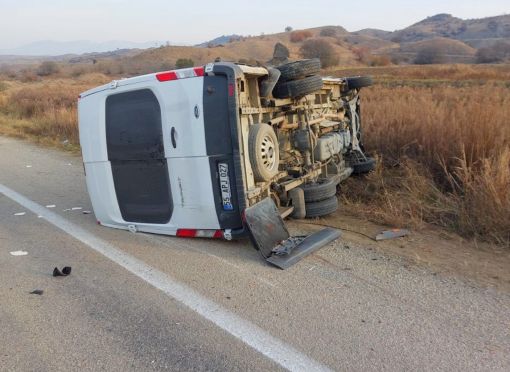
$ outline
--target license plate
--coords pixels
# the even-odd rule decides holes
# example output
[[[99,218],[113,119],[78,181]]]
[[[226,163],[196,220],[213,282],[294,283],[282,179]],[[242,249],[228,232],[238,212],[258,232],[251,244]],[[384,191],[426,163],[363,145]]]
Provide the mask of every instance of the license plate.
[[[222,196],[223,209],[229,211],[233,210],[233,206],[232,204],[230,184],[228,164],[224,163],[219,163],[218,166],[219,175],[220,183],[221,196]]]

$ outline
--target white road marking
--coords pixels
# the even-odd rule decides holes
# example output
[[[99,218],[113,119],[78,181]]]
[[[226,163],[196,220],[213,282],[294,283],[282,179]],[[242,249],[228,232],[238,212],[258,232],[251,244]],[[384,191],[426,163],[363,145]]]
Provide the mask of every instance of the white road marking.
[[[328,367],[316,361],[275,337],[256,325],[240,317],[201,295],[185,285],[176,281],[166,274],[148,265],[142,261],[116,248],[112,245],[64,218],[5,186],[0,183],[0,192],[25,208],[37,214],[44,214],[46,220],[55,226],[150,284],[190,308],[222,329],[288,370],[295,371],[330,371]]]
[[[20,251],[22,250],[18,251],[11,251],[10,254],[14,256],[21,256],[28,255],[28,252],[24,251]]]

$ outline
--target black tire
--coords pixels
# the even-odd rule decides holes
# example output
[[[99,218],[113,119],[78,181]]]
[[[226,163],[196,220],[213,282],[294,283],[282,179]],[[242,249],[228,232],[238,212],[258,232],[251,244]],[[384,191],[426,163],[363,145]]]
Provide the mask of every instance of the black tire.
[[[321,201],[330,198],[336,194],[336,183],[334,179],[330,178],[323,178],[314,183],[305,184],[301,186],[304,192],[304,198],[306,203]]]
[[[359,76],[355,77],[347,77],[346,79],[348,90],[357,89],[370,86],[373,85],[373,81],[372,77],[368,76]]]
[[[261,182],[268,181],[274,177],[278,172],[279,160],[279,145],[277,137],[272,127],[267,124],[252,124],[249,129],[248,148],[253,174],[256,181]]]
[[[271,93],[277,83],[279,79],[281,74],[280,71],[274,68],[268,68],[268,72],[269,72],[268,76],[261,80],[259,88],[260,96],[263,97],[268,97]]]
[[[319,73],[321,68],[321,64],[319,58],[311,59],[302,60],[294,62],[287,63],[276,67],[281,73],[281,81],[289,81],[298,79]]]
[[[328,215],[335,212],[338,208],[338,200],[336,196],[334,196],[327,199],[320,201],[316,202],[306,203],[306,218],[311,218],[323,216]]]
[[[319,90],[323,88],[323,83],[322,78],[318,75],[312,75],[298,80],[283,82],[278,82],[273,91],[273,96],[276,98],[294,98],[301,97]]]
[[[306,207],[304,193],[301,188],[297,187],[289,191],[288,195],[292,205],[294,208],[293,212],[291,213],[291,217],[297,219],[302,219],[306,217]]]
[[[363,162],[361,162],[355,163],[350,165],[353,169],[353,174],[362,174],[367,173],[374,170],[376,166],[376,162],[374,158],[368,157],[367,156],[367,160]]]

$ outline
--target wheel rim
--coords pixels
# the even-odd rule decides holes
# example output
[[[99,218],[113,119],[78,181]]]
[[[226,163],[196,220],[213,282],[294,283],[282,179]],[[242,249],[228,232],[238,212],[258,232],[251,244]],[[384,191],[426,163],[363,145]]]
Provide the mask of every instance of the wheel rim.
[[[271,136],[267,135],[262,138],[260,150],[260,154],[262,161],[262,163],[267,170],[271,170],[274,169],[276,162],[276,147]]]

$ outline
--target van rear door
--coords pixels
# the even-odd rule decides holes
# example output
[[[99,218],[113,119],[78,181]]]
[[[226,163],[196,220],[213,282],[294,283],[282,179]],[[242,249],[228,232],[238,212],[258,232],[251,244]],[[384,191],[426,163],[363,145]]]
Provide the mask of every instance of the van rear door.
[[[113,179],[118,202],[122,217],[127,222],[163,224],[170,222],[173,208],[167,163],[164,152],[163,135],[160,104],[151,89],[141,89],[111,95],[106,98],[105,109],[105,123],[108,158],[111,164]]]

